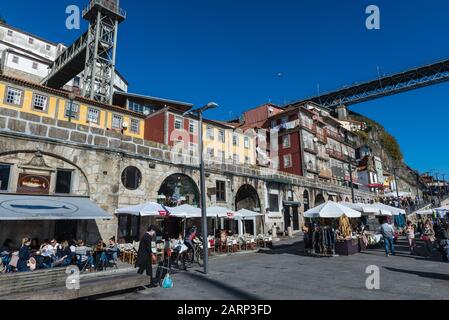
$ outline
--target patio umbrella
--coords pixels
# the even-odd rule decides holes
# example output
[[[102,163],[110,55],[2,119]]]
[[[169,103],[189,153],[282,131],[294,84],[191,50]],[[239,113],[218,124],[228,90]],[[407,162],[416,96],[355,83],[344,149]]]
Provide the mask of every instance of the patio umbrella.
[[[152,202],[148,202],[143,204],[132,206],[120,208],[115,211],[116,214],[127,214],[141,216],[169,216],[170,214],[169,210],[164,206],[158,203]]]
[[[173,216],[184,218],[200,218],[201,216],[201,209],[188,204],[184,204],[176,207],[167,208]]]
[[[303,217],[312,218],[338,218],[344,215],[350,218],[357,218],[361,217],[361,213],[348,207],[342,205],[332,201],[327,202],[322,204],[305,212]]]
[[[430,215],[434,213],[435,212],[434,209],[424,209],[414,212],[414,214],[421,215]],[[411,214],[413,214],[412,212]]]
[[[232,210],[225,207],[215,206],[214,206],[206,209],[207,215],[208,216],[214,217],[225,218],[233,219],[235,216],[236,212]]]
[[[387,205],[386,205],[382,203],[374,203],[372,205],[381,209],[383,209],[389,211],[395,216],[403,214],[405,215],[406,213],[406,211],[402,209]]]
[[[245,219],[249,219],[254,218],[258,216],[262,216],[262,214],[257,212],[252,211],[247,209],[241,209],[235,213],[235,217],[243,220],[243,231],[244,235],[246,233],[245,226]]]
[[[391,216],[392,214],[391,212],[385,209],[382,209],[377,207],[370,204],[358,203],[344,202],[340,202],[338,203],[342,205],[365,214],[372,214],[376,216]]]

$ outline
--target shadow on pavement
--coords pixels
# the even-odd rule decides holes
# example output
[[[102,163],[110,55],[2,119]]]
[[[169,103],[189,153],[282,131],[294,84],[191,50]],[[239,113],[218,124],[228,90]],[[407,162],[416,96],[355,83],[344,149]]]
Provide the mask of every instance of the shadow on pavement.
[[[293,243],[276,245],[271,248],[262,248],[256,253],[263,254],[288,254],[302,256],[308,256],[308,255],[304,253],[304,246],[303,241],[297,241]]]
[[[432,279],[445,280],[449,281],[449,274],[434,273],[430,272],[416,271],[410,270],[400,269],[389,267],[383,267],[386,269],[390,271],[417,275],[421,277],[431,278]]]
[[[188,272],[183,274],[184,276],[193,278],[197,281],[207,285],[215,286],[218,290],[224,291],[233,295],[233,298],[237,299],[248,300],[259,300],[261,299],[257,296],[247,292],[231,286],[224,282],[207,278],[201,273],[192,273]]]

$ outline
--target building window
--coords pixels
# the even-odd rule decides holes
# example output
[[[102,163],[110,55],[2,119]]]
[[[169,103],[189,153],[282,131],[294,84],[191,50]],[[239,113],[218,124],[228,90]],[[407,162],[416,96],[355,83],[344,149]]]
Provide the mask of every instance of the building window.
[[[233,154],[233,162],[234,164],[238,164],[239,162],[239,155],[237,154]]]
[[[245,164],[249,165],[250,164],[250,160],[249,156],[245,156]]]
[[[183,119],[180,117],[175,117],[175,120],[174,125],[175,129],[182,129],[183,127]]]
[[[220,156],[220,160],[224,161],[225,159],[225,151],[219,151]]]
[[[12,61],[14,63],[18,64],[19,62],[19,57],[17,56],[13,56]]]
[[[131,190],[136,190],[140,185],[142,181],[142,175],[139,169],[133,166],[130,166],[123,170],[121,177],[122,183],[126,189]]]
[[[286,148],[290,148],[290,135],[286,135],[282,137],[282,144],[284,149]]]
[[[48,99],[48,97],[44,95],[36,94],[34,95],[33,104],[33,108],[40,111],[46,111]]]
[[[38,63],[34,62],[33,61],[32,68],[36,70],[38,69]]]
[[[279,199],[278,194],[269,194],[269,211],[272,212],[279,212]]]
[[[289,154],[290,155],[285,155],[283,156],[284,168],[290,168],[292,166],[291,155]]]
[[[189,150],[190,156],[194,156],[197,151],[197,145],[191,142],[189,144]]]
[[[115,129],[122,129],[123,117],[120,115],[113,114],[112,119],[112,128]]]
[[[88,122],[94,123],[97,124],[99,123],[100,113],[100,111],[96,109],[90,108],[89,107],[88,114]]]
[[[207,154],[209,158],[214,158],[214,149],[212,148],[208,148],[207,150]]]
[[[29,38],[28,43],[32,45],[33,43],[34,45],[34,39],[33,38]]]
[[[11,36],[9,37],[13,36],[13,31],[12,30],[8,30],[7,32],[8,36]]]
[[[140,121],[136,119],[131,119],[131,124],[130,131],[133,133],[137,133],[135,134],[139,133],[140,125]]]
[[[57,170],[56,176],[56,180],[55,193],[60,194],[70,194],[71,192],[72,172],[71,170]]]
[[[216,184],[216,201],[226,202],[226,181],[218,181],[217,179]]]
[[[4,164],[0,164],[0,190],[3,191],[7,191],[9,187],[9,182],[11,170],[11,166],[9,165]]]
[[[249,137],[244,137],[244,145],[245,149],[249,149],[250,147],[250,141]]]
[[[6,101],[8,104],[19,105],[19,107],[22,103],[22,100],[23,92],[24,91],[8,87],[7,92],[7,96]]]
[[[196,132],[196,125],[194,121],[192,120],[190,120],[189,123],[189,132],[193,134],[197,133]]]
[[[207,126],[206,133],[207,138],[210,140],[214,140],[214,128],[210,126]]]
[[[239,143],[239,139],[238,135],[234,134],[233,137],[233,146],[237,146],[238,148]]]
[[[46,50],[49,51],[51,50],[51,46],[47,44],[46,46]]]
[[[68,118],[72,117],[70,118],[78,119],[79,115],[79,104],[68,101],[67,100],[65,111],[65,117]]]
[[[225,131],[223,129],[219,129],[218,132],[218,141],[224,143],[225,141]]]

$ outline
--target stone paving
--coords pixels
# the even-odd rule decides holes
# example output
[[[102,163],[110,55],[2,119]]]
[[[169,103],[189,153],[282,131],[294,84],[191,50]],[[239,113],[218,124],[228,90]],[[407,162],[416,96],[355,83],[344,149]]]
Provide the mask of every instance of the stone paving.
[[[173,274],[174,289],[155,288],[117,295],[105,299],[155,300],[159,299],[166,300],[180,299],[184,300],[266,299],[284,300],[299,299],[383,299],[449,299],[449,264],[442,262],[437,252],[431,259],[410,255],[404,239],[396,246],[397,256],[386,257],[382,248],[367,250],[357,255],[322,258],[304,256],[302,252],[302,243],[298,238],[274,244],[274,249],[263,249],[258,252],[219,257],[210,260],[210,273],[205,277],[198,268],[192,268],[186,272],[180,271]],[[368,265],[377,265],[380,270],[380,290],[367,290],[365,284],[368,275],[365,271]]]

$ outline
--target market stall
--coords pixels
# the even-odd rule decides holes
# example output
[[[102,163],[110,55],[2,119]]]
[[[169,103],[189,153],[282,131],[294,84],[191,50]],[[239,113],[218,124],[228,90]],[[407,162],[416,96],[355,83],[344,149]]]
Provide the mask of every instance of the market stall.
[[[310,219],[311,223],[306,227],[305,244],[306,252],[316,255],[332,256],[333,255],[350,255],[358,252],[358,242],[357,237],[353,236],[349,218],[360,218],[362,213],[332,201],[329,201],[309,210],[305,212],[304,216]]]

